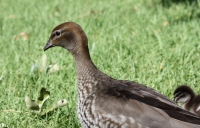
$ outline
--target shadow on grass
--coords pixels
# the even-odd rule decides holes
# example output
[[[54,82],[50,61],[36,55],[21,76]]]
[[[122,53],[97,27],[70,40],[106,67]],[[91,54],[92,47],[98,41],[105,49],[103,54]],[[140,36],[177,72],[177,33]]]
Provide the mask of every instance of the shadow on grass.
[[[196,4],[197,5],[198,4],[198,0],[161,0],[162,5],[165,7],[169,7],[173,4],[179,4],[180,3],[189,5]]]
[[[173,16],[175,17],[169,17],[170,22],[172,23],[187,22],[191,21],[192,20],[200,19],[200,6],[199,4],[200,0],[161,0],[161,3],[164,8],[169,8],[173,6],[181,5],[184,6],[185,10],[184,12],[176,13],[178,14]]]
[[[67,126],[72,128],[76,128],[80,127],[79,122],[76,122],[79,120],[75,119],[78,117],[72,117],[73,114],[72,113],[68,113],[63,110],[60,109],[58,113],[55,112],[55,110],[43,115],[39,117],[39,119],[44,120],[48,121],[46,122],[51,122],[53,119],[56,123],[58,128],[59,125],[59,128],[60,128],[64,127],[63,128],[67,127]],[[50,125],[52,124],[47,124]]]

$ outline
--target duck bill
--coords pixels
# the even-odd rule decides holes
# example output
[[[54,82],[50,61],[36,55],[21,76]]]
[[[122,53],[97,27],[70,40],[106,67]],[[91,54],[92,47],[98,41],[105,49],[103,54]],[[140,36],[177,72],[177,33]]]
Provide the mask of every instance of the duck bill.
[[[52,47],[54,47],[52,43],[53,42],[49,40],[45,46],[43,50],[45,51]]]

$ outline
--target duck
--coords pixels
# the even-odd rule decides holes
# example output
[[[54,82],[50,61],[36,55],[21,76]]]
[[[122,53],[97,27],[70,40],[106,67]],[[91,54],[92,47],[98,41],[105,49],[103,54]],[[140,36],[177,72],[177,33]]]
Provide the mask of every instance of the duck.
[[[182,103],[182,108],[195,114],[199,116],[200,116],[200,95],[195,95],[194,91],[188,86],[186,85],[182,85],[178,87],[177,87],[174,92],[174,101],[177,103]]]
[[[97,67],[93,62],[90,56],[88,45],[88,40],[87,36],[84,31],[78,23],[72,22],[66,22],[57,26],[53,29],[47,42],[43,50],[45,51],[56,46],[61,47],[69,51],[73,57],[76,65],[77,83],[78,97],[77,110],[78,118],[80,123],[83,128],[200,128],[200,117],[194,114],[183,109],[179,106],[172,100],[163,95],[155,90],[139,83],[127,80],[118,80],[111,77],[100,71]]]

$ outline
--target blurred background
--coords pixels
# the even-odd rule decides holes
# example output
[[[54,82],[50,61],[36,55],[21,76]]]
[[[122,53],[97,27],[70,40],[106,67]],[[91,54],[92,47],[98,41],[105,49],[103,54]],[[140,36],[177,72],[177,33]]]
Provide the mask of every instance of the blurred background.
[[[100,70],[117,79],[125,79],[138,82],[153,88],[172,99],[172,94],[175,88],[181,84],[187,84],[197,92],[195,93],[200,93],[200,24],[200,0],[114,0],[101,0],[97,1],[93,0],[59,0],[55,1],[43,0],[19,0],[15,1],[11,0],[0,0],[0,95],[0,124],[9,127],[31,128],[35,127],[46,128],[76,128],[80,127],[76,112],[77,92],[75,63],[68,51],[58,47],[44,52],[43,48],[47,42],[53,28],[58,25],[64,22],[71,21],[78,23],[83,29],[88,36],[90,53],[93,61]],[[44,87],[51,92],[51,96],[45,104],[47,107],[59,99],[67,98],[68,104],[49,115],[42,117],[32,114],[30,110],[26,107],[24,99],[26,95],[36,100],[42,87]]]

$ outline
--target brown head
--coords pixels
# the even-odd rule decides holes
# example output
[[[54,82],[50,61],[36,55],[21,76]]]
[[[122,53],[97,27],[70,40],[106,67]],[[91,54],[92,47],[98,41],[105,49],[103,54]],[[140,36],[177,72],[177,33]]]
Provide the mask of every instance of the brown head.
[[[77,24],[73,22],[66,22],[59,25],[53,29],[49,39],[45,47],[44,46],[44,51],[55,46],[60,46],[66,49],[70,52],[72,53],[72,55],[76,57],[83,54],[89,57],[90,59],[88,47],[88,42],[87,37],[82,28]]]
[[[174,94],[174,101],[177,103],[187,103],[188,102],[195,97],[195,93],[193,91],[190,87],[185,85],[183,85],[179,86],[179,87],[175,89]]]

